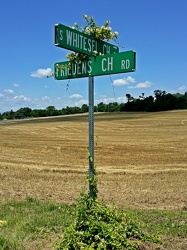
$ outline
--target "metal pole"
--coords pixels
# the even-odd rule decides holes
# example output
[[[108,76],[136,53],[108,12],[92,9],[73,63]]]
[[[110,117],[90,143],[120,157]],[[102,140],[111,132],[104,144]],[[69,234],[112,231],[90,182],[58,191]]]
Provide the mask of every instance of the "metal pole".
[[[93,182],[94,178],[94,78],[95,77],[91,76],[89,78],[89,89],[88,87],[89,93],[89,177]],[[97,197],[93,189],[93,185],[91,185],[91,181],[89,181],[89,188],[90,196],[93,198]]]

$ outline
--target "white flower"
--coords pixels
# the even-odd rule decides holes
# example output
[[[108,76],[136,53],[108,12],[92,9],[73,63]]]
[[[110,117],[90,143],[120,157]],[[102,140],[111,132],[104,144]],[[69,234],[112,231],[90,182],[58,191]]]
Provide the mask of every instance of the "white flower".
[[[93,53],[95,56],[99,53],[97,51],[93,51]]]
[[[118,36],[118,32],[115,31],[113,34],[116,38]]]

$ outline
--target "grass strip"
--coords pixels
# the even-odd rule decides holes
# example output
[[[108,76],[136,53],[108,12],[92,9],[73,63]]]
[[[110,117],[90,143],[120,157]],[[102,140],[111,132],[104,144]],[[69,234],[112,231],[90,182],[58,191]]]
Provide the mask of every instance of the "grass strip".
[[[73,221],[75,214],[75,206],[64,204],[60,205],[36,200],[32,197],[26,197],[26,201],[8,201],[0,204],[0,249],[4,250],[45,249],[54,249],[55,242],[59,242],[59,237],[71,223]],[[123,211],[137,222],[141,227],[141,229],[147,233],[158,235],[161,239],[163,244],[162,248],[156,248],[159,249],[187,249],[187,226],[187,211],[173,211],[151,210],[132,210],[128,209]]]

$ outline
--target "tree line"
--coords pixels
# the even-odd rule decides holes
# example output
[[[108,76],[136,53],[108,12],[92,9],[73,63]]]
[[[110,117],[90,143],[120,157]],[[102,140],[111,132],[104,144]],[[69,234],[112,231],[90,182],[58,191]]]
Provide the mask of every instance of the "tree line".
[[[143,93],[137,98],[132,97],[130,94],[126,94],[127,102],[121,104],[114,102],[107,104],[100,102],[98,105],[94,106],[94,112],[114,112],[118,111],[123,112],[123,111],[150,112],[164,111],[168,110],[181,109],[187,109],[187,91],[183,94],[178,93],[174,94],[168,93],[166,91],[156,90],[154,92],[154,96],[145,97],[145,94]],[[0,120],[9,119],[19,119],[31,117],[40,117],[55,116],[72,114],[85,113],[89,111],[89,108],[87,104],[84,104],[80,107],[70,107],[68,106],[59,110],[54,107],[56,106],[49,106],[44,109],[32,109],[28,107],[21,108],[16,111],[11,110],[0,114]]]

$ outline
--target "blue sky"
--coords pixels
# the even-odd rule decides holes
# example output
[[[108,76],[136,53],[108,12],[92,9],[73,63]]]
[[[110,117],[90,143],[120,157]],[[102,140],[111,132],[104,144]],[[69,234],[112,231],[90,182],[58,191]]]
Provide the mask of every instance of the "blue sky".
[[[0,114],[11,109],[15,111],[22,107],[29,107],[33,109],[43,109],[51,105],[55,106],[58,109],[68,106],[80,106],[88,101],[88,78],[78,78],[78,79],[58,81],[53,78],[46,78],[46,74],[50,73],[53,69],[54,63],[67,60],[65,55],[71,51],[54,46],[54,25],[60,23],[69,26],[73,26],[75,22],[83,26],[84,22],[82,14],[93,16],[98,25],[102,26],[106,20],[110,20],[110,27],[119,33],[119,41],[125,48],[119,47],[120,52],[124,51],[133,50],[137,52],[137,59],[136,72],[94,77],[95,104],[102,102],[107,103],[116,101],[120,103],[126,101],[126,93],[130,94],[134,97],[138,97],[141,93],[145,93],[145,96],[153,95],[153,91],[157,89],[164,90],[169,93],[183,93],[187,91],[187,31],[186,27],[187,21],[187,0],[130,0],[103,1],[93,0],[83,0],[79,1],[73,0],[66,1],[60,0],[10,0],[8,1],[1,1],[0,8]]]

